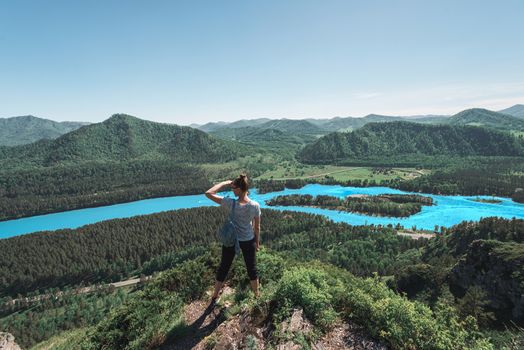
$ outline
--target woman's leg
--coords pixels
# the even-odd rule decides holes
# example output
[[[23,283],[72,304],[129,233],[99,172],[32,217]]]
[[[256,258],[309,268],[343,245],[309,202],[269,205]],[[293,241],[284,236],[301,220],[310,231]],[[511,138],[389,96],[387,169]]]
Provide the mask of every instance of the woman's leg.
[[[256,244],[255,239],[248,241],[241,241],[240,246],[244,259],[247,271],[250,281],[251,287],[256,297],[258,297],[259,293],[259,287],[258,272],[256,266]]]
[[[216,280],[213,294],[212,298],[217,298],[223,286],[229,270],[235,256],[235,247],[224,247],[223,245],[222,250],[221,262],[216,274]]]

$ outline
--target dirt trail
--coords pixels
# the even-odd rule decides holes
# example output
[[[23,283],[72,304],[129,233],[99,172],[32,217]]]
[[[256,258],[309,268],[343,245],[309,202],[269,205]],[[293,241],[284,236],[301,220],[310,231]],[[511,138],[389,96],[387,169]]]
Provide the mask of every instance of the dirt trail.
[[[403,236],[409,237],[413,239],[417,240],[421,238],[425,238],[430,239],[434,237],[435,237],[436,234],[432,233],[417,233],[410,231],[397,231],[397,234]]]
[[[104,284],[106,285],[95,285],[83,287],[78,287],[67,292],[59,291],[57,293],[47,294],[38,295],[33,297],[23,297],[18,299],[14,299],[4,304],[5,306],[14,305],[18,302],[23,302],[28,304],[51,298],[59,298],[66,294],[82,294],[89,293],[101,288],[108,287],[112,287],[119,288],[134,285],[140,283],[140,278],[133,278],[127,280]],[[146,281],[150,280],[153,276],[147,276],[143,279]]]
[[[178,339],[172,341],[168,341],[159,349],[164,350],[190,349],[201,350],[209,349],[212,341],[209,337],[226,319],[224,314],[225,308],[214,304],[210,304],[211,291],[209,291],[205,299],[195,301],[187,305],[184,310],[184,316],[185,322],[188,327],[187,332]],[[224,286],[219,300],[235,292],[228,286]]]

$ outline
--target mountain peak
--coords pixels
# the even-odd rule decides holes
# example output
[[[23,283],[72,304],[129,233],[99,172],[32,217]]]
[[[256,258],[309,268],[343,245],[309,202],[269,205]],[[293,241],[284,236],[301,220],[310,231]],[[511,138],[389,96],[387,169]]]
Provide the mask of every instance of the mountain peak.
[[[39,118],[32,115],[24,115],[22,116],[18,116],[9,118],[9,119],[13,119],[17,118],[15,119],[26,120],[37,119],[41,119],[43,118]]]
[[[524,119],[524,105],[522,104],[516,104],[510,107],[499,111],[501,113],[503,113],[509,115],[522,119]]]
[[[138,120],[142,120],[138,118],[127,114],[122,113],[118,113],[112,115],[107,119],[103,122],[112,121],[123,121]]]

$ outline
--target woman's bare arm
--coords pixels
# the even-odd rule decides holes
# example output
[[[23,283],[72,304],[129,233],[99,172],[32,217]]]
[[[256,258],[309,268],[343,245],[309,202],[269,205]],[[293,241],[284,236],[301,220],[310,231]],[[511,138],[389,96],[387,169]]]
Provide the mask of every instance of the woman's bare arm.
[[[216,193],[223,187],[227,185],[230,185],[232,181],[231,180],[227,180],[220,183],[216,184],[205,192],[206,197],[210,199],[218,204],[221,204],[222,200],[223,197],[217,195]]]

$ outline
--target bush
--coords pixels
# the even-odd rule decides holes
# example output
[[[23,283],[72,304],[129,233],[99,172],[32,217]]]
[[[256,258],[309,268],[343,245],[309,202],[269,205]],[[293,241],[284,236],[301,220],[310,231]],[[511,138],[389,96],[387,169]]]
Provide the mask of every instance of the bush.
[[[385,340],[395,349],[492,349],[491,344],[480,336],[475,321],[471,318],[461,321],[453,307],[442,303],[438,303],[435,312],[422,303],[409,301],[405,297],[397,295],[376,278],[363,280],[355,278],[350,284],[346,285],[346,290],[341,294],[337,296],[346,311],[344,316],[353,319],[366,328],[371,335]]]
[[[310,321],[324,329],[329,328],[337,318],[337,314],[333,308],[332,297],[331,290],[337,287],[338,283],[335,279],[329,278],[329,275],[317,269],[300,267],[294,270],[289,270],[285,271],[275,293],[275,299],[278,304],[278,307],[283,314],[289,314],[292,308],[297,306],[302,307],[306,315]]]
[[[200,298],[206,290],[213,284],[214,278],[214,272],[217,265],[218,264],[216,254],[208,253],[196,259],[187,261],[174,268],[161,273],[157,280],[152,284],[163,290],[177,293],[184,302],[188,302]]]

